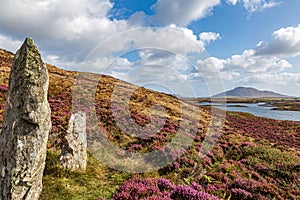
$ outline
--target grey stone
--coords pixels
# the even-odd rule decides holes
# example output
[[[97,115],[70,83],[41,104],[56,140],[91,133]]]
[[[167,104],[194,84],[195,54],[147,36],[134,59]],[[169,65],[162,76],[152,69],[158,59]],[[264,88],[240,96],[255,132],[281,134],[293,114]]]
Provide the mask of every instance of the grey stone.
[[[46,148],[48,137],[51,127],[50,108],[47,99],[47,91],[49,82],[48,73],[45,65],[37,48],[32,39],[27,38],[16,54],[14,60],[13,65],[11,69],[6,104],[6,108],[2,130],[0,137],[0,200],[37,200],[42,190],[42,178],[45,165],[46,153]]]
[[[64,168],[72,170],[83,170],[83,172],[86,168],[87,152],[86,128],[86,114],[83,112],[77,112],[79,113],[72,114],[69,123],[66,135],[63,139],[62,144],[62,150],[61,154],[60,159],[61,164]]]

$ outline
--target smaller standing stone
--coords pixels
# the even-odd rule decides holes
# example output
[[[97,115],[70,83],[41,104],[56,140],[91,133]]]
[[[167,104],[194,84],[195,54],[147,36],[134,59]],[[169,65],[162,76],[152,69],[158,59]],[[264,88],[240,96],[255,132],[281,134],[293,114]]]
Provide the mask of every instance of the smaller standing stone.
[[[86,168],[87,153],[86,126],[86,116],[84,112],[77,112],[79,113],[72,114],[70,119],[69,122],[67,133],[62,142],[62,150],[61,154],[60,159],[61,164],[64,168],[74,170],[85,170]]]

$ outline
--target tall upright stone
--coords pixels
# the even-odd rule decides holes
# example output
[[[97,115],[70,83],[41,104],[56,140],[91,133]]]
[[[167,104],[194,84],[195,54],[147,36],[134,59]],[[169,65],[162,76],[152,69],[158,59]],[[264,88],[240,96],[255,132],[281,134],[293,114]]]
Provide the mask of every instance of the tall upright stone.
[[[46,67],[37,48],[32,39],[27,38],[16,54],[14,60],[10,73],[9,86],[6,103],[6,109],[2,131],[0,137],[0,200],[37,200],[42,190],[42,178],[45,165],[46,151],[46,146],[51,126],[50,109],[47,99],[47,93],[49,81],[48,74]]]
[[[83,172],[86,168],[87,156],[87,150],[86,127],[86,114],[83,112],[73,113],[69,121],[67,132],[62,142],[62,150],[61,154],[60,159],[61,164],[64,168],[74,170],[83,170]]]

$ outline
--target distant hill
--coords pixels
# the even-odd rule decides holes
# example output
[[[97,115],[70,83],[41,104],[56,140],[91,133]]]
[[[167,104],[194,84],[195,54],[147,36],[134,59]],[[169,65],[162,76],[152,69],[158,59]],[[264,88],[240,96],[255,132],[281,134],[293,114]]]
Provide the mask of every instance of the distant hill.
[[[233,89],[228,91],[217,94],[211,97],[217,98],[228,97],[245,97],[260,98],[264,97],[269,98],[286,98],[290,96],[288,96],[284,95],[270,91],[262,91],[254,88],[248,87],[237,87]]]

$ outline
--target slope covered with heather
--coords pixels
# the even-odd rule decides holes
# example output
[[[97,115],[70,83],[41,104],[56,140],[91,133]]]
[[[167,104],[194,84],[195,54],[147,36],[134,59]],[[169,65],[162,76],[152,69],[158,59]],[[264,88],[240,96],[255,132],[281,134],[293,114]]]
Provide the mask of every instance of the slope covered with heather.
[[[48,154],[46,168],[44,174],[44,186],[41,199],[95,199],[99,198],[112,199],[238,199],[300,199],[300,122],[273,120],[254,116],[244,113],[227,112],[225,126],[219,132],[219,139],[207,156],[201,158],[198,153],[202,151],[202,143],[206,135],[211,117],[209,108],[182,101],[172,96],[132,85],[109,76],[100,75],[95,97],[94,107],[98,118],[100,127],[110,142],[116,146],[129,152],[150,152],[161,148],[170,142],[180,130],[180,126],[184,115],[184,122],[195,135],[192,143],[181,156],[168,166],[152,172],[142,173],[128,173],[109,168],[90,153],[86,172],[76,172],[60,169],[58,157],[62,138],[66,132],[68,121],[72,111],[72,93],[77,72],[66,71],[47,64],[50,80],[48,98],[51,108],[52,128],[48,145]],[[166,115],[163,122],[163,127],[156,133],[151,135],[151,128],[144,131],[150,131],[148,137],[139,138],[134,136],[140,130],[130,129],[130,135],[120,127],[113,112],[117,110],[119,120],[129,118],[144,128],[151,122],[150,115],[151,107],[156,104],[161,105],[165,110]],[[0,123],[2,127],[9,73],[13,58],[13,54],[4,50],[0,50]],[[115,86],[119,87],[119,102],[128,103],[129,113],[120,105],[112,110],[112,98]],[[122,101],[123,96],[133,91],[129,102]]]

